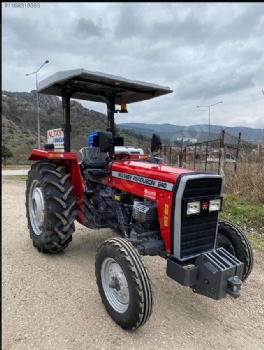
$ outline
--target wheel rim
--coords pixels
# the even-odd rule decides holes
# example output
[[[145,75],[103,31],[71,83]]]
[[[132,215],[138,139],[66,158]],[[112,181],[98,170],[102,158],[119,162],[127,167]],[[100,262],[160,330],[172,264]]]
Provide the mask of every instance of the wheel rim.
[[[114,310],[120,313],[124,313],[128,309],[130,297],[129,296],[129,292],[127,280],[123,271],[119,264],[115,260],[111,258],[106,258],[103,262],[101,268],[101,276],[102,286],[106,297],[109,303]]]
[[[218,248],[221,247],[225,249],[231,254],[234,256],[236,256],[234,247],[230,240],[226,237],[220,234],[218,234],[217,242],[217,246]]]
[[[31,225],[36,235],[40,235],[42,233],[42,229],[44,221],[45,214],[44,213],[44,197],[42,189],[39,184],[38,180],[34,180],[31,184],[28,197],[28,206],[29,214]]]

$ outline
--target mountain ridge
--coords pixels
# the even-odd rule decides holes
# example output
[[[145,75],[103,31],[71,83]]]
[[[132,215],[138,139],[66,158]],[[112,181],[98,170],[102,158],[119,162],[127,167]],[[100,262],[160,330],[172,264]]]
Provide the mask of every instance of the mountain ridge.
[[[2,90],[2,143],[9,147],[14,154],[13,163],[26,162],[31,149],[37,148],[37,94],[35,89],[30,92],[11,92]],[[150,139],[153,133],[159,134],[163,143],[170,145],[177,145],[184,137],[185,146],[189,141],[185,139],[197,139],[198,142],[219,138],[220,132],[223,127],[211,125],[210,134],[208,131],[208,125],[200,124],[186,127],[167,123],[163,124],[129,123],[116,124],[116,135],[124,137],[126,146],[141,147],[146,153],[150,152]],[[97,130],[105,130],[107,126],[107,118],[106,114],[85,108],[82,104],[75,100],[71,100],[71,123],[72,127],[71,138],[71,150],[80,156],[79,150],[84,147],[88,146],[88,133]],[[62,102],[58,97],[54,96],[39,94],[39,111],[40,119],[41,149],[44,149],[44,145],[47,141],[47,130],[55,128],[62,128],[63,120]],[[242,132],[242,139],[253,140],[262,140],[262,130],[242,127],[241,128],[235,127],[235,137],[238,137],[238,132]],[[252,137],[250,131],[257,132],[257,136]],[[229,132],[232,128],[227,126],[225,131]],[[249,131],[249,136],[244,133]]]
[[[151,133],[149,132],[170,133],[179,133],[182,137],[186,137],[190,134],[192,135],[191,137],[195,138],[195,133],[201,135],[199,134],[205,133],[207,137],[211,134],[218,135],[220,134],[222,129],[224,130],[232,136],[237,137],[241,131],[242,139],[247,141],[260,142],[264,140],[263,129],[244,127],[232,127],[216,125],[210,125],[210,134],[209,133],[209,126],[206,124],[197,124],[193,125],[185,126],[176,125],[168,123],[158,124],[136,123],[119,123],[118,126],[121,129],[130,129],[134,130],[138,132],[144,132]]]

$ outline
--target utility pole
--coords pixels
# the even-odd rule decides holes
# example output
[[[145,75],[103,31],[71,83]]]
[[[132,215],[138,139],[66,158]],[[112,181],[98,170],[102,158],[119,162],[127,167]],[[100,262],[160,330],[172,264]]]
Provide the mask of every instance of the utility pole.
[[[38,133],[38,149],[40,149],[40,128],[39,111],[39,106],[38,89],[38,83],[37,74],[40,69],[46,64],[50,62],[47,59],[36,72],[28,73],[30,74],[24,74],[27,76],[34,74],[36,74],[36,86],[37,102],[37,113],[38,129],[37,127]]]

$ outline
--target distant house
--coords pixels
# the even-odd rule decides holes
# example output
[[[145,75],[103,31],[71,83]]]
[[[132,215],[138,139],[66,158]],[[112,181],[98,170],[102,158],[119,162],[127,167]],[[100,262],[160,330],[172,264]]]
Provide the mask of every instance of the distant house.
[[[177,137],[176,140],[177,141],[182,141],[188,143],[186,142],[191,143],[197,143],[198,140],[194,138],[181,137]]]

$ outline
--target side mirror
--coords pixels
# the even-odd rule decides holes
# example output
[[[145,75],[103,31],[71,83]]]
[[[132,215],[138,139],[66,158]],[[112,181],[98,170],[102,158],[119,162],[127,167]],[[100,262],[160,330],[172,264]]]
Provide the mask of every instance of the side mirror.
[[[114,146],[124,146],[124,138],[122,137],[114,137]]]
[[[111,153],[113,149],[113,137],[112,132],[106,131],[101,131],[99,134],[99,143],[100,151],[103,152],[109,152]]]
[[[161,143],[162,145],[161,141],[160,136],[156,134],[154,134],[152,135],[151,146],[151,153],[158,152],[159,152],[161,148]]]

